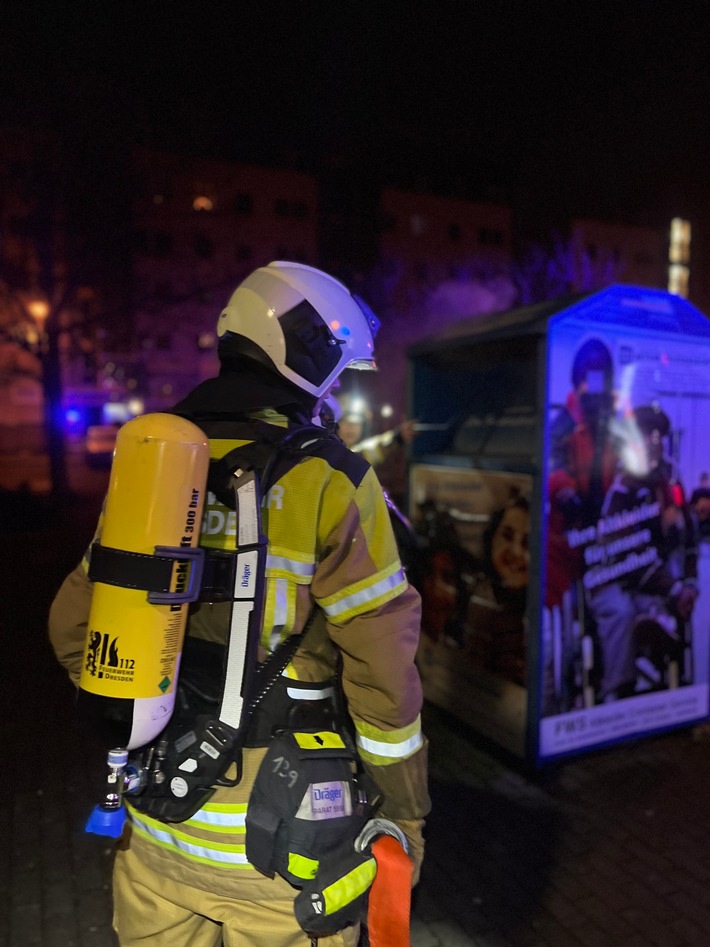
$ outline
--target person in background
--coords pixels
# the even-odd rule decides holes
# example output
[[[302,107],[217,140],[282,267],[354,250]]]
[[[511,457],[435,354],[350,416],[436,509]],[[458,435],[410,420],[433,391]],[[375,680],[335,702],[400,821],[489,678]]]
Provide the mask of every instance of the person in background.
[[[340,438],[349,449],[364,456],[371,465],[376,467],[384,463],[393,453],[397,452],[410,443],[416,435],[416,420],[406,419],[398,426],[380,434],[363,437],[366,421],[364,414],[353,410],[346,410],[339,419],[337,432]]]

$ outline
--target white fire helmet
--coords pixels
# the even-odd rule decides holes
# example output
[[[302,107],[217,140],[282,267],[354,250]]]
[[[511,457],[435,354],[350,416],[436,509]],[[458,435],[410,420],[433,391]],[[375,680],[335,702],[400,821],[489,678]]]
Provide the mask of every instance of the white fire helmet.
[[[217,329],[221,359],[233,354],[243,354],[269,365],[292,384],[317,398],[322,396],[345,368],[375,369],[374,340],[380,322],[367,305],[333,277],[315,268],[294,262],[276,261],[254,271],[237,287],[219,318]]]

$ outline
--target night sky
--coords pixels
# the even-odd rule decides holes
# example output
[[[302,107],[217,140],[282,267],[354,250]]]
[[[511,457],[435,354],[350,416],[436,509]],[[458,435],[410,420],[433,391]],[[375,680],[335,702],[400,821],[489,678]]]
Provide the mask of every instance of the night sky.
[[[674,214],[710,218],[710,3],[575,3],[453,2],[305,0],[217,3],[13,3],[0,11],[0,121],[73,129],[76,135],[129,139],[187,152],[268,163],[291,163],[315,171],[334,153],[351,173],[365,180],[510,203],[530,225],[581,215],[659,226]]]

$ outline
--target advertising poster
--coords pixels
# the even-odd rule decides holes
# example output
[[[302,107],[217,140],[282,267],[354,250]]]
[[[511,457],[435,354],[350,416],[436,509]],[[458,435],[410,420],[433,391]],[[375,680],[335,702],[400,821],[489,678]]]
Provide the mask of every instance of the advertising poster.
[[[412,580],[422,595],[422,632],[418,661],[426,698],[516,754],[524,755],[527,698],[526,681],[527,591],[530,561],[529,550],[531,476],[512,473],[496,473],[444,466],[413,464],[410,473],[410,517],[423,546]]]
[[[710,442],[706,421],[710,407],[710,336],[687,337],[677,332],[643,328],[610,322],[596,326],[563,316],[549,325],[548,350],[545,589],[542,617],[541,708],[539,753],[542,759],[702,719],[708,716],[710,612]]]

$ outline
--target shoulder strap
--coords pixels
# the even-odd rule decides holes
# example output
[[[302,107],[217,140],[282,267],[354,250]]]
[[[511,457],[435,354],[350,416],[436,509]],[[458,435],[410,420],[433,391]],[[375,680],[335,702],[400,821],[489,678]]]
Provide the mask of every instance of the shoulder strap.
[[[260,512],[262,495],[276,480],[308,454],[315,444],[320,441],[319,432],[309,426],[289,431],[276,443],[261,439],[235,449],[222,458],[221,474],[229,477],[230,504],[236,511],[236,555],[232,581],[232,605],[219,713],[219,721],[236,731],[244,733],[255,708],[275,682],[302,641],[310,625],[310,619],[300,636],[293,636],[272,654],[267,666],[262,666],[261,673],[256,670],[256,655],[262,620],[265,580],[267,537],[262,534]],[[260,460],[264,469],[256,468]]]
[[[236,470],[254,470],[259,478],[262,496],[292,468],[308,456],[313,456],[318,446],[333,436],[310,425],[279,429],[271,425],[257,423],[255,434],[250,442],[234,449],[221,458],[210,461],[207,487],[222,504],[234,509],[234,495],[232,487],[232,478]]]

